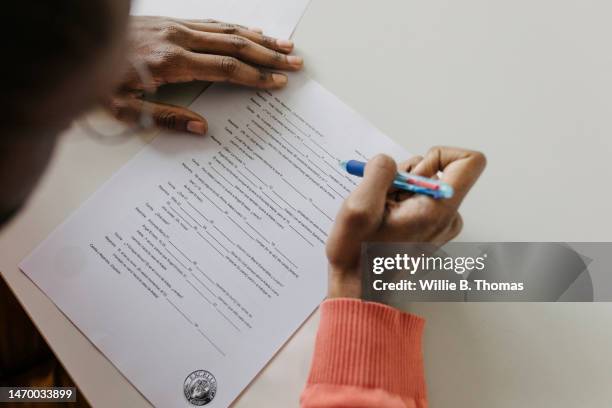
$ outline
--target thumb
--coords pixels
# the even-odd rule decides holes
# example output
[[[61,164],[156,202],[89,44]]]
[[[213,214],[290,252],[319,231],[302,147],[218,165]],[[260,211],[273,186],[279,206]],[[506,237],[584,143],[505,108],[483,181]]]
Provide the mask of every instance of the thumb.
[[[353,264],[358,262],[362,242],[368,239],[378,228],[382,222],[388,193],[397,170],[396,162],[388,156],[377,155],[367,163],[363,180],[345,201],[338,214],[328,241],[327,251],[331,262]]]
[[[121,96],[112,98],[108,104],[108,108],[115,117],[120,120],[129,123],[135,123],[139,121],[144,113],[146,115],[151,115],[152,119],[156,126],[160,128],[203,135],[207,132],[208,126],[207,122],[202,116],[183,107],[167,104],[145,101],[133,96]]]

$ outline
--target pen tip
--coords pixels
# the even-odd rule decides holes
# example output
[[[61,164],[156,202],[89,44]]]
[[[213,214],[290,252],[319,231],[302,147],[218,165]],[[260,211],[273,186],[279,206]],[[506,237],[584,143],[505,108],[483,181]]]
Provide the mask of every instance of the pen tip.
[[[443,198],[452,198],[452,197],[454,194],[454,190],[451,185],[445,184],[441,184],[440,187],[440,191],[442,195]]]

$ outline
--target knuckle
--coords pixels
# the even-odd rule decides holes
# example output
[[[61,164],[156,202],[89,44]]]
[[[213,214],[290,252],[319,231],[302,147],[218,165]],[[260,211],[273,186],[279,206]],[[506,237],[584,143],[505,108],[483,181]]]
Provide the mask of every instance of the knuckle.
[[[272,37],[266,36],[265,35],[261,37],[261,44],[268,48],[272,48],[275,45],[276,41]]]
[[[266,83],[272,80],[272,73],[269,71],[265,71],[267,70],[260,69],[259,71],[258,78],[260,82],[265,83]]]
[[[155,50],[150,53],[147,64],[154,75],[158,75],[162,74],[170,68],[175,66],[180,63],[180,61],[183,56],[183,51],[179,47],[167,46]]]
[[[225,56],[220,58],[220,63],[219,61],[221,72],[226,76],[230,76],[236,73],[237,70],[239,65],[239,61],[235,58],[233,57]]]
[[[274,51],[272,55],[272,60],[275,62],[286,62],[286,55],[279,53],[281,52]]]
[[[249,41],[245,38],[238,35],[232,35],[230,38],[229,42],[233,48],[239,51],[244,49],[245,48],[249,45]]]
[[[481,152],[477,151],[474,151],[472,154],[474,158],[475,162],[476,161],[480,168],[485,168],[487,164],[487,159],[485,154]]]
[[[382,170],[386,172],[396,171],[396,164],[394,160],[389,156],[383,154],[379,154],[375,156],[368,162],[368,166],[372,166],[374,168]]]
[[[225,23],[221,25],[221,29],[223,33],[228,34],[237,34],[239,31],[239,27],[237,26],[238,25]]]
[[[428,151],[426,155],[427,156],[431,156],[440,155],[440,154],[444,148],[443,146],[435,145],[437,146],[432,146]]]
[[[156,113],[155,118],[156,121],[160,126],[168,128],[175,128],[177,120],[176,113],[169,110],[161,110]]]
[[[397,167],[399,168],[403,171],[408,172],[412,171],[423,159],[423,158],[424,157],[416,155],[418,156],[413,156],[397,165],[399,166]]]
[[[168,22],[163,24],[160,28],[160,33],[163,38],[170,41],[176,40],[178,38],[184,33],[180,25],[174,22]]]

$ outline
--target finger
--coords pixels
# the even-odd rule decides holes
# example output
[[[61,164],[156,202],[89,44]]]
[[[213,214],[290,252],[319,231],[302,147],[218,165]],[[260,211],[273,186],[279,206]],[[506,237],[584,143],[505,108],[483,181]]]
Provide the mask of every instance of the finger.
[[[285,53],[289,53],[293,50],[294,44],[291,40],[276,39],[265,35],[260,32],[254,31],[238,25],[223,23],[202,23],[186,21],[182,23],[191,29],[203,32],[237,35],[248,39],[269,49]]]
[[[411,172],[413,168],[417,165],[423,160],[423,156],[417,155],[418,156],[414,156],[398,165],[398,170],[400,171],[407,172]]]
[[[145,115],[151,115],[156,126],[165,129],[191,133],[199,135],[204,135],[208,127],[206,120],[201,116],[185,108],[173,105],[150,102],[133,97],[115,97],[110,103],[109,108],[116,118],[127,123],[136,123]]]
[[[200,115],[183,107],[167,104],[148,102],[144,102],[144,110],[150,112],[157,127],[182,132],[187,132],[198,135],[202,135],[206,134],[208,127],[207,121]]]
[[[193,23],[211,24],[216,23],[221,23],[221,21],[215,19],[209,18],[207,19],[180,19],[176,20],[182,23],[188,23],[186,22]]]
[[[190,30],[187,47],[193,51],[228,56],[234,56],[244,61],[259,65],[278,69],[289,70],[298,70],[302,68],[303,64],[303,60],[300,56],[287,55],[265,47],[239,35],[234,35],[202,32],[194,30]]]
[[[186,66],[190,76],[194,79],[206,81],[219,82],[223,81],[246,86],[263,89],[274,89],[284,87],[287,83],[288,79],[285,74],[273,72],[263,69],[254,67],[243,62],[234,57],[226,56],[220,56],[188,52]]]
[[[213,19],[176,19],[175,21],[185,24],[187,23],[206,24],[228,24],[221,21]],[[264,32],[261,28],[253,27],[248,27],[243,25],[237,24],[232,24],[235,26],[245,29],[260,33]]]
[[[465,149],[449,147],[434,147],[426,154],[424,158],[413,170],[413,174],[417,174],[426,177],[434,177],[438,172],[442,173],[441,180],[452,186],[454,190],[454,194],[452,198],[444,201],[457,207],[471,188],[475,183],[486,166],[486,158],[482,153]]]
[[[379,155],[367,162],[363,180],[345,201],[339,212],[328,242],[337,243],[342,246],[342,250],[334,252],[340,254],[345,259],[356,259],[360,251],[361,243],[371,234],[375,231],[382,222],[386,204],[387,193],[397,170],[396,164],[389,156]]]
[[[228,24],[221,21],[213,19],[179,19],[175,20],[183,24],[191,23],[198,24]],[[237,24],[232,24],[238,27],[248,30],[261,34],[263,33],[263,29],[256,27],[248,27],[243,25]]]

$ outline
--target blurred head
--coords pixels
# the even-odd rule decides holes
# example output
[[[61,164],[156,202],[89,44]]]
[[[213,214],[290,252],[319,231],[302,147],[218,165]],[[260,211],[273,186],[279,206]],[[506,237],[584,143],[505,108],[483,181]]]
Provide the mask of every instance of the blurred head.
[[[3,117],[0,126],[0,226],[13,216],[24,203],[47,165],[60,132],[68,127],[77,116],[93,106],[98,100],[112,90],[124,66],[126,44],[125,39],[130,0],[63,0],[58,2],[45,0],[26,1],[9,2],[3,6],[3,16],[11,22],[0,27],[0,36],[10,43],[0,64],[3,97],[0,101],[0,113]]]

